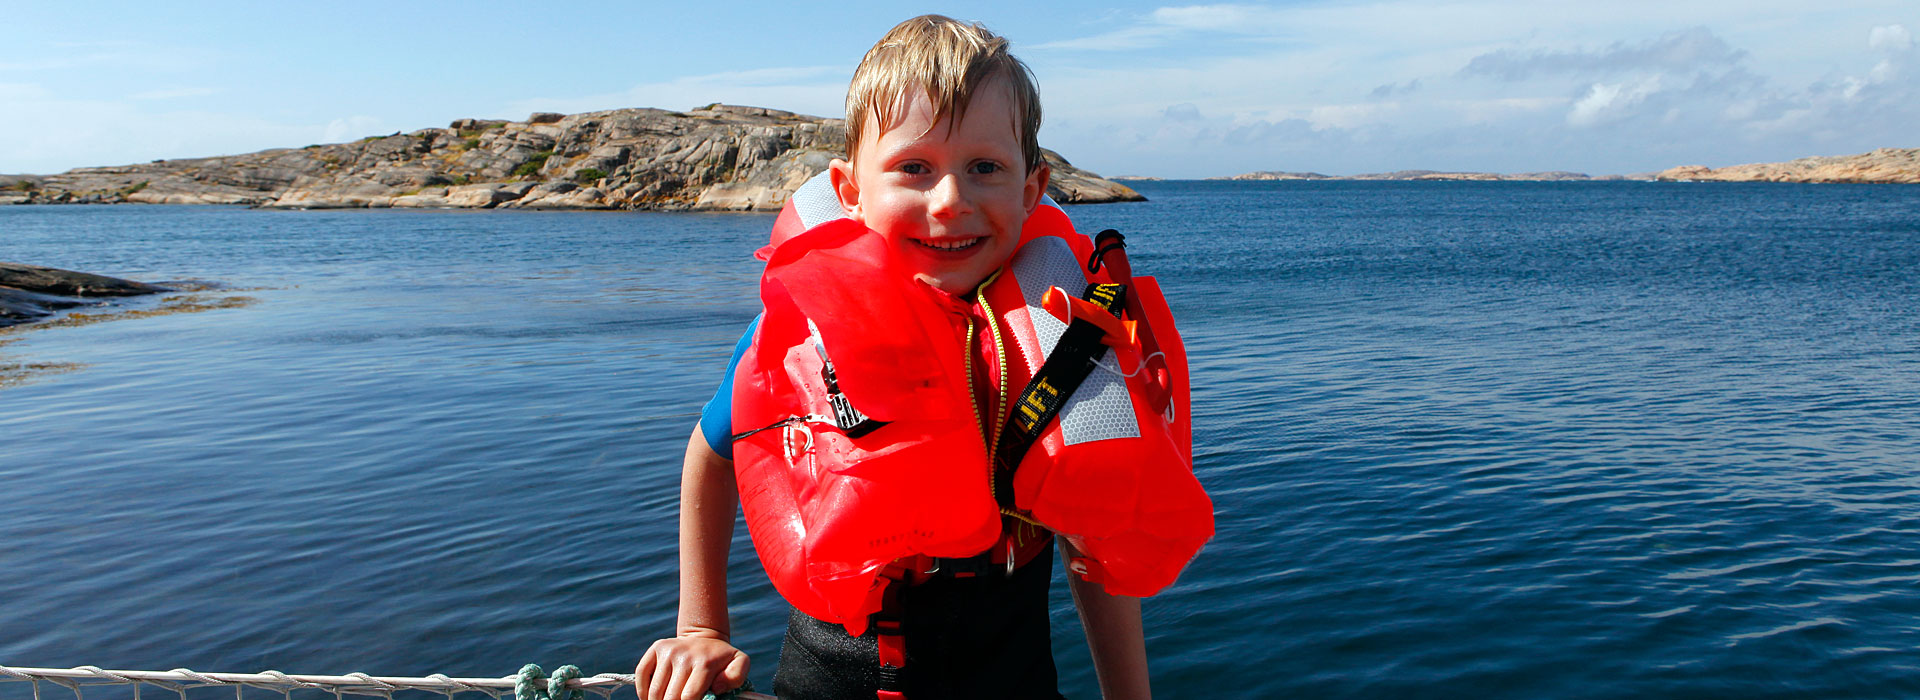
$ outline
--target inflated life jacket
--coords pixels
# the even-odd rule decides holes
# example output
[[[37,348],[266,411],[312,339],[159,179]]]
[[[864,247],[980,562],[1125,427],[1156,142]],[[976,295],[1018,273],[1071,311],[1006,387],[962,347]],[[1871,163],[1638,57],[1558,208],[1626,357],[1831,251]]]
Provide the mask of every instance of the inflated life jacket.
[[[914,279],[882,236],[843,216],[823,173],[794,194],[776,222],[760,287],[765,316],[736,370],[733,401],[734,463],[750,536],[777,590],[800,611],[860,633],[880,606],[889,564],[918,557],[967,559],[999,541],[1003,514],[1040,524],[1064,538],[1084,555],[1069,564],[1072,570],[1116,595],[1148,596],[1170,584],[1213,532],[1212,504],[1192,473],[1186,358],[1170,313],[1152,277],[1132,277],[1115,245],[1096,248],[1049,199],[1029,216],[1014,256],[968,302]],[[970,375],[989,369],[972,360],[975,337],[991,340],[999,353],[996,409],[979,410]],[[989,323],[973,324],[976,303]]]

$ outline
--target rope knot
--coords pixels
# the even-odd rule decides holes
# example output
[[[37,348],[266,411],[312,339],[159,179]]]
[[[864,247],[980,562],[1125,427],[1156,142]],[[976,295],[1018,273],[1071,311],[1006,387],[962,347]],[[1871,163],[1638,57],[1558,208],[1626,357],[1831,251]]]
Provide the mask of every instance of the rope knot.
[[[585,692],[578,688],[567,689],[567,682],[581,678],[582,674],[578,667],[570,664],[556,668],[550,679],[538,664],[527,664],[520,669],[515,680],[515,700],[583,700]],[[540,687],[540,680],[546,680],[545,688]]]

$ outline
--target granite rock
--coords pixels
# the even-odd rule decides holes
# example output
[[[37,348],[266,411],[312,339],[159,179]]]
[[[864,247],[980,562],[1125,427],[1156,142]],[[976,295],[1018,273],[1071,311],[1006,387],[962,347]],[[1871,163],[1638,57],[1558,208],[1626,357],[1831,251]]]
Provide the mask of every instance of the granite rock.
[[[366,138],[354,142],[209,158],[158,161],[141,165],[76,169],[58,176],[0,176],[0,203],[135,202],[161,204],[232,204],[301,209],[379,207],[676,210],[777,210],[794,189],[844,151],[844,121],[763,108],[715,104],[685,113],[655,109],[622,109],[571,115],[538,112],[525,121],[455,119],[448,127]],[[1132,189],[1078,169],[1049,150],[1055,177],[1049,191],[1062,204],[1142,200]]]
[[[1717,169],[1699,165],[1683,166],[1662,171],[1655,176],[1659,181],[1797,182],[1802,183],[1920,183],[1920,148],[1882,148],[1868,153],[1844,156],[1810,157],[1784,162],[1737,165]]]
[[[34,293],[77,297],[132,296],[172,291],[164,287],[118,278],[82,272],[0,261],[0,287],[8,287]]]
[[[1402,170],[1389,172],[1339,176],[1332,176],[1314,172],[1262,171],[1212,179],[1265,181],[1270,180],[1351,180],[1374,181],[1580,181],[1592,179],[1584,173],[1556,171],[1514,173],[1497,173],[1423,170]]]
[[[87,298],[134,296],[174,291],[165,287],[96,274],[0,261],[0,328],[46,319],[58,310],[91,304]]]

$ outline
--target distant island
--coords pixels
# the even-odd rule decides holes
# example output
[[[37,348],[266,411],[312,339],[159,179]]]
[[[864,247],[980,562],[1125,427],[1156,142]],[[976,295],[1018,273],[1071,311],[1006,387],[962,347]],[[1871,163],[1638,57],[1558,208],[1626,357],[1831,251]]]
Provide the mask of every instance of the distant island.
[[[1717,169],[1697,165],[1676,167],[1657,174],[1657,179],[1664,181],[1714,181],[1830,183],[1881,183],[1920,184],[1920,148],[1882,148],[1865,154],[1825,157],[1811,157],[1778,163],[1762,163],[1731,166]]]
[[[1554,171],[1501,174],[1497,173],[1414,170],[1343,176],[1332,176],[1314,172],[1262,171],[1208,179],[1223,180],[1365,180],[1413,181],[1430,180],[1453,181],[1577,181],[1600,180],[1772,182],[1827,183],[1920,183],[1920,148],[1883,148],[1868,153],[1844,156],[1809,157],[1786,162],[1739,165],[1716,169],[1699,165],[1681,166],[1662,171],[1624,175],[1591,176],[1579,172]],[[1117,176],[1117,180],[1149,179]]]
[[[844,152],[845,121],[763,108],[716,104],[686,112],[651,109],[620,109],[579,114],[535,113],[524,121],[458,119],[448,126],[365,138],[354,142],[275,149],[234,156],[160,160],[138,165],[79,168],[57,175],[0,175],[0,204],[85,203],[231,204],[298,209],[381,207],[666,210],[773,210],[781,207],[791,192]],[[1043,152],[1054,172],[1049,194],[1063,204],[1144,200],[1129,187],[1076,168],[1053,151]]]
[[[1231,176],[1210,178],[1216,180],[1340,180],[1363,181],[1564,181],[1653,179],[1654,174],[1593,176],[1578,172],[1556,171],[1506,174],[1470,172],[1422,170],[1403,170],[1390,172],[1340,176],[1327,175],[1315,172],[1262,171]]]

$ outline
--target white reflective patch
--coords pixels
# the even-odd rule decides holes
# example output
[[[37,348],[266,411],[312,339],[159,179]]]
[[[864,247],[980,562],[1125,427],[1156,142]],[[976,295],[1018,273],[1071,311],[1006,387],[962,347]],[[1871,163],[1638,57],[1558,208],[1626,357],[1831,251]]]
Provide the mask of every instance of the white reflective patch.
[[[1012,262],[1011,269],[1018,281],[1042,352],[1050,355],[1067,326],[1042,308],[1041,303],[1047,290],[1054,285],[1075,296],[1084,294],[1087,281],[1078,261],[1067,242],[1053,237],[1041,237],[1027,244]],[[1108,439],[1140,437],[1140,430],[1123,377],[1096,368],[1066,402],[1059,416],[1065,443],[1069,445]]]
[[[845,212],[833,191],[828,171],[823,171],[808,180],[790,195],[790,200],[801,222],[803,230],[812,228],[826,222],[845,217]]]

